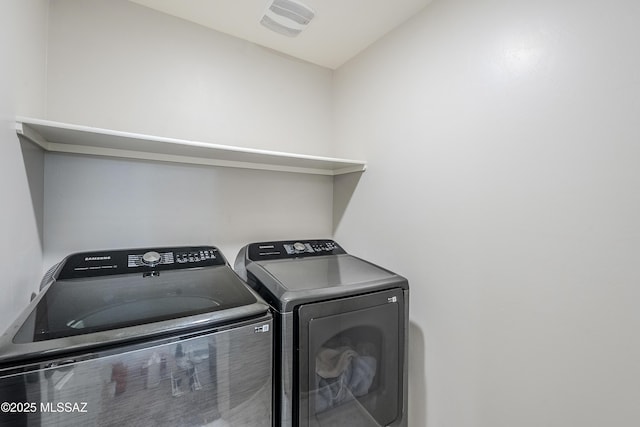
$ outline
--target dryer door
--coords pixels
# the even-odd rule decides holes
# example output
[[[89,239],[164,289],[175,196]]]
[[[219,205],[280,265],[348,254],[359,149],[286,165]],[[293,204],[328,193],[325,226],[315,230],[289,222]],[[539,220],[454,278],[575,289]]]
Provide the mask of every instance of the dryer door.
[[[405,349],[404,296],[402,289],[392,289],[386,291],[303,305],[297,310],[299,324],[297,380],[299,401],[293,417],[299,419],[299,426],[389,426],[402,418],[404,353]]]

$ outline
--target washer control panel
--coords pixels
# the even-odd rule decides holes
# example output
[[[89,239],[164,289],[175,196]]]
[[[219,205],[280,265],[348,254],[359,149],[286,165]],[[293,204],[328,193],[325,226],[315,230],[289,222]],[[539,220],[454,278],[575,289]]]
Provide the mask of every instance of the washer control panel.
[[[203,249],[192,251],[177,251],[175,254],[176,258],[176,262],[180,264],[185,264],[205,262],[216,259],[217,250],[203,248]]]
[[[168,270],[221,265],[225,265],[226,261],[217,248],[213,247],[173,247],[169,248],[156,248],[86,252],[71,255],[64,260],[62,268],[57,279],[67,279],[104,276],[109,275]]]
[[[337,243],[332,240],[301,240],[297,241],[282,241],[254,243],[248,246],[248,256],[252,261],[275,259],[281,259],[328,255],[346,254],[346,253]]]
[[[142,254],[137,253],[135,254],[128,254],[127,261],[127,265],[129,268],[145,266],[154,267],[158,265],[166,265],[174,263],[174,257],[173,252],[166,252],[148,251]]]

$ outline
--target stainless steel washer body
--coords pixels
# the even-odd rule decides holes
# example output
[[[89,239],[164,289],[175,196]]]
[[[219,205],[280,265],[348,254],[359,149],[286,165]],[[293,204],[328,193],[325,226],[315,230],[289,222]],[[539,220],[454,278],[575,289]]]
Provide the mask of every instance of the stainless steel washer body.
[[[272,316],[266,303],[240,280],[217,248],[209,246],[133,249],[89,252],[69,255],[47,275],[41,291],[0,339],[0,401],[13,405],[0,414],[0,426],[107,425],[166,426],[187,426],[272,425]]]

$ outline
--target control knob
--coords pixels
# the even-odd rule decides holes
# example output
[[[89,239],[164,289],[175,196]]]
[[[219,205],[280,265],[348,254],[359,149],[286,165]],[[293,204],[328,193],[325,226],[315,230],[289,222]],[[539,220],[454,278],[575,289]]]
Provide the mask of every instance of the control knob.
[[[297,242],[293,244],[293,248],[297,251],[305,251],[306,249],[306,245],[300,242]]]
[[[149,251],[144,254],[143,253],[142,260],[145,265],[153,267],[159,264],[161,260],[161,255],[157,252],[153,251]]]

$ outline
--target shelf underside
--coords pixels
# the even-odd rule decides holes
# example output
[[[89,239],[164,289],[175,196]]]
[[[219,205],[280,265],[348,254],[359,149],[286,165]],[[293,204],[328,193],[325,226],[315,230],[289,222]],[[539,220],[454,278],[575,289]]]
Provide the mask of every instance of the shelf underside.
[[[37,144],[47,151],[135,159],[242,168],[326,175],[337,175],[354,172],[363,172],[366,168],[366,162],[362,161],[314,156],[244,148],[194,141],[160,137],[82,126],[29,118],[17,118],[16,123],[16,132]]]

